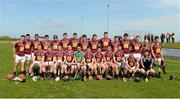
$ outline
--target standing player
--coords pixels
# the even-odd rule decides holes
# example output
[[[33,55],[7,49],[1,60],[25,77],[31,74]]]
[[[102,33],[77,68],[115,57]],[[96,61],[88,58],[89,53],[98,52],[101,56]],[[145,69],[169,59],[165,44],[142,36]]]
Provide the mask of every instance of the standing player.
[[[94,53],[97,51],[99,43],[99,39],[98,41],[97,36],[96,34],[93,34],[91,41],[90,40],[91,51]]]
[[[15,63],[13,71],[14,72],[14,76],[16,76],[16,72],[17,66],[20,62],[21,64],[21,74],[24,74],[24,70],[25,56],[24,50],[25,44],[25,36],[23,35],[21,35],[21,39],[16,42],[13,48],[14,57],[15,59]]]
[[[102,51],[105,52],[107,50],[108,46],[112,45],[111,44],[111,40],[108,36],[108,32],[104,32],[104,38],[101,38],[100,43],[101,43]]]
[[[31,52],[32,54],[32,41],[30,39],[30,35],[28,34],[26,34],[25,46],[24,50],[25,54],[26,62],[25,64],[27,65],[26,70],[27,75],[29,73],[30,63],[30,62],[32,59]]]
[[[106,67],[104,66],[103,59],[104,56],[102,52],[101,51],[101,47],[98,47],[97,51],[94,56],[95,58],[94,62],[97,67],[97,69],[100,75],[100,79],[101,79],[103,74],[104,74]],[[102,73],[102,71],[103,71],[103,72]]]
[[[55,53],[56,52],[58,51],[58,47],[60,44],[59,39],[58,41],[58,36],[56,35],[53,36],[53,41],[51,43],[52,49]]]
[[[113,44],[112,42],[113,47],[112,51],[113,49],[113,52],[117,51],[118,46],[120,46],[120,43],[119,38],[120,37],[116,36],[114,38]]]
[[[86,34],[82,35],[82,40],[80,42],[81,47],[83,52],[86,52],[86,50],[89,44],[89,42],[86,35],[84,35]]]
[[[141,52],[142,56],[144,54],[145,50],[149,50],[147,51],[151,52],[151,45],[148,40],[149,39],[145,39],[145,43],[142,47]]]
[[[124,38],[125,39],[121,40],[121,44],[122,50],[124,53],[125,57],[128,57],[130,52],[129,51],[130,45],[131,47],[130,40],[128,38],[129,34],[128,36],[128,33],[126,33],[124,34]]]
[[[96,77],[97,73],[97,69],[94,63],[94,56],[92,52],[91,53],[91,49],[92,48],[88,47],[86,52],[84,56],[84,59],[85,67],[82,68],[83,72],[86,74],[85,70],[86,72],[86,67],[87,67],[88,73],[90,69],[90,74],[89,78],[90,80],[93,79],[93,75],[94,73]]]
[[[72,47],[73,51],[77,51],[78,43],[79,45],[79,40],[77,34],[78,33],[74,33],[72,38],[70,39],[70,43]]]
[[[63,50],[67,50],[68,45],[69,43],[68,34],[66,33],[63,34],[63,39],[60,41],[62,46]]]
[[[153,68],[153,60],[151,56],[151,52],[147,50],[145,50],[143,56],[141,58],[141,71],[144,75],[145,81],[148,82],[149,77],[150,79],[150,74],[154,74],[155,72]]]
[[[115,63],[116,67],[120,67],[115,69],[117,74],[119,74],[120,73],[122,77],[122,80],[125,81],[126,81],[125,76],[125,65],[126,67],[125,60],[124,53],[121,49],[121,46],[118,46],[117,51],[114,52],[114,65]],[[119,73],[119,71],[120,71],[120,72]]]
[[[41,45],[41,40],[40,42],[39,35],[37,34],[35,34],[35,38],[32,42],[32,57],[34,57],[34,52],[38,49],[38,45]]]
[[[154,58],[156,62],[157,60],[159,64],[157,65],[159,65],[158,70],[158,74],[160,78],[161,70],[162,67],[164,74],[166,74],[165,70],[165,66],[163,66],[162,62],[163,64],[164,60],[162,51],[162,47],[160,43],[159,42],[159,38],[157,35],[155,38],[155,43],[153,43],[151,49],[152,49],[152,53],[151,51],[153,58]]]
[[[134,56],[137,60],[139,62],[140,62],[141,54],[141,50],[142,46],[140,40],[140,36],[136,36],[134,40],[133,39],[131,43],[132,47],[132,51]]]
[[[45,34],[44,39],[41,43],[42,44],[42,48],[45,52],[48,51],[48,47],[49,47],[51,43],[49,39],[49,37],[50,36],[46,35]]]
[[[29,70],[29,76],[33,76],[32,72],[34,69],[36,64],[38,67],[39,69],[40,67],[40,71],[38,71],[38,74],[40,72],[40,74],[43,78],[44,72],[42,72],[42,68],[43,62],[44,50],[43,52],[42,47],[40,44],[38,45],[37,46],[38,49],[34,52],[34,56],[32,62],[32,63]],[[36,74],[36,76],[37,76],[37,75]]]

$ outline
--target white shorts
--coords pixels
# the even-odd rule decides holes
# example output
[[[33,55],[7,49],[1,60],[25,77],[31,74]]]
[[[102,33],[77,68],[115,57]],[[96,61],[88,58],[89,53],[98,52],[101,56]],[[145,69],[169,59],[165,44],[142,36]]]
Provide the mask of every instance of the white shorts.
[[[28,61],[32,60],[32,59],[31,55],[27,54],[25,54],[25,58],[27,62]]]
[[[55,62],[49,61],[51,62],[45,62],[44,65],[47,66],[51,65]]]
[[[34,54],[34,53],[31,53],[32,58],[33,60]]]
[[[91,67],[93,63],[86,63],[86,66]]]
[[[21,56],[17,55],[15,57],[15,63],[20,63],[18,62],[24,63],[26,59],[25,60],[25,56]]]
[[[141,54],[139,53],[134,53],[133,55],[137,60],[139,62],[141,58]]]
[[[130,54],[125,54],[123,55],[127,58],[129,55]]]
[[[131,69],[129,70],[133,70],[133,71],[137,68],[134,66],[129,68]]]

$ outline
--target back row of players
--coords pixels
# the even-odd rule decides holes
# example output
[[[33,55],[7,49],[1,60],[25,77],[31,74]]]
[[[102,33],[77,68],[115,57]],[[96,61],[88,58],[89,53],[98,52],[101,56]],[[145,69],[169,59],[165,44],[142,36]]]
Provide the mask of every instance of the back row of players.
[[[21,63],[21,74],[25,74],[25,72],[32,77],[33,73],[33,68],[35,64],[40,67],[38,76],[39,75],[42,77],[56,77],[57,79],[62,78],[65,76],[73,77],[81,73],[82,79],[86,81],[87,73],[90,80],[98,76],[99,80],[103,77],[108,77],[106,76],[118,78],[119,76],[125,81],[128,76],[132,76],[135,74],[139,74],[146,78],[144,79],[147,81],[151,74],[155,73],[153,66],[153,60],[158,61],[159,65],[158,72],[159,77],[162,69],[166,72],[163,66],[162,67],[163,57],[161,44],[157,41],[159,41],[159,37],[155,37],[155,42],[151,45],[147,39],[143,45],[140,41],[140,37],[136,36],[133,40],[128,38],[128,33],[125,33],[121,41],[118,36],[115,36],[113,42],[108,36],[108,32],[104,32],[104,38],[98,39],[96,34],[92,35],[92,39],[87,39],[87,35],[82,35],[81,39],[78,38],[77,33],[74,33],[72,38],[69,39],[67,33],[63,33],[63,39],[59,40],[57,35],[53,35],[53,40],[49,40],[49,36],[45,35],[43,40],[40,40],[39,35],[35,34],[34,40],[31,40],[29,34],[21,35],[21,39],[16,42],[14,46],[14,56],[15,60],[14,71],[14,75],[16,75],[16,70],[18,63]],[[49,70],[45,69],[49,66]],[[111,69],[111,72],[108,70]]]

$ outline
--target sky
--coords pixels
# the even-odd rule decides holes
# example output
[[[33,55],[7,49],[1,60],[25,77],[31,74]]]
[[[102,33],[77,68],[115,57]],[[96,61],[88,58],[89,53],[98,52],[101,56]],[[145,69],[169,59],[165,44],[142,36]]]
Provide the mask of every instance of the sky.
[[[107,15],[109,15],[108,21],[109,23],[108,27],[108,31],[111,37],[118,35],[122,35],[125,31],[133,35],[142,35],[149,32],[158,35],[161,33],[173,32],[177,35],[176,37],[180,36],[180,0],[0,0],[0,37],[5,35],[13,37],[18,37],[22,34],[29,33],[33,35],[37,33],[43,35],[47,34],[52,35],[56,34],[60,36],[65,32],[66,32],[70,35],[75,32],[79,34],[86,34],[90,36],[95,33],[100,37],[102,37],[104,31],[107,31]]]

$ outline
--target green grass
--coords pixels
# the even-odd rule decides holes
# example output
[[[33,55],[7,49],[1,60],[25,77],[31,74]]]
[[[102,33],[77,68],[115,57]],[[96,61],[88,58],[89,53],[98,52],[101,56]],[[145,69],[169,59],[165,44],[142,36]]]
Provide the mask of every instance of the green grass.
[[[161,45],[165,48],[179,48],[180,50],[180,42],[176,42],[178,43],[165,43]]]
[[[125,97],[130,98],[128,97],[139,98],[151,98],[155,97],[160,98],[180,98],[180,82],[178,81],[173,81],[167,80],[170,74],[173,74],[177,76],[180,76],[180,60],[178,59],[174,59],[166,58],[167,68],[167,73],[166,75],[162,75],[161,79],[154,78],[152,79],[147,83],[143,81],[136,83],[132,81],[123,82],[119,80],[115,80],[107,81],[108,80],[96,81],[94,80],[85,82],[79,81],[74,81],[66,82],[62,81],[56,82],[52,80],[47,80],[34,82],[31,80],[27,79],[26,83],[19,83],[17,84],[13,82],[7,81],[5,78],[8,73],[12,72],[13,64],[13,60],[12,49],[11,45],[8,43],[6,44],[0,45],[0,97],[6,98],[10,98],[14,97],[19,98],[23,97],[26,98],[32,97],[41,98],[46,97],[50,98],[57,97],[71,97],[69,98],[75,97],[79,98],[79,97],[83,98],[96,97],[103,97],[107,98],[114,97],[114,98],[119,97]]]

